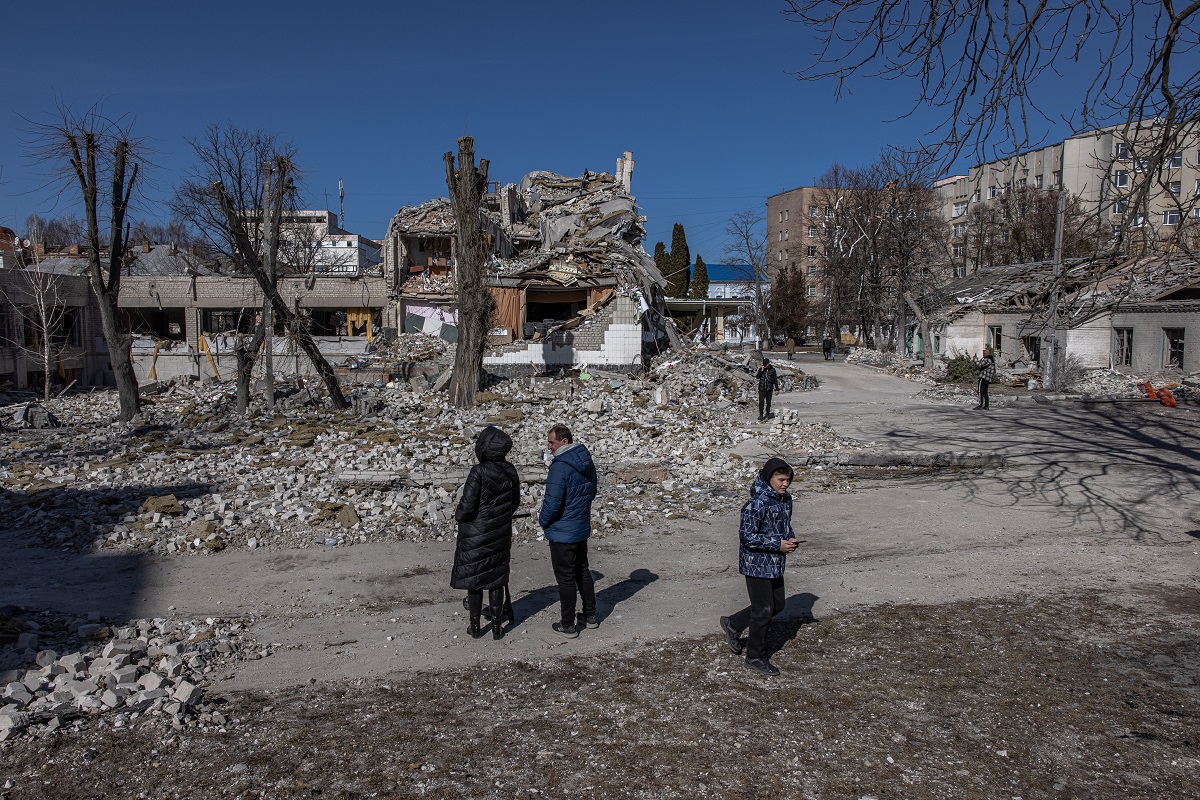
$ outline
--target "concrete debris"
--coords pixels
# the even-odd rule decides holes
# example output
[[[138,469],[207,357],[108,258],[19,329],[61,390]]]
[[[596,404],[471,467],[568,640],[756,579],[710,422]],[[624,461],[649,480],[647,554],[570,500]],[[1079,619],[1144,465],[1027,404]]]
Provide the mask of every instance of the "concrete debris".
[[[206,696],[206,687],[241,661],[256,660],[271,654],[273,647],[261,647],[248,633],[249,621],[209,618],[202,620],[140,619],[114,626],[8,607],[0,615],[3,627],[33,628],[42,649],[36,653],[19,641],[0,647],[0,742],[23,733],[50,733],[72,721],[77,728],[88,718],[105,717],[115,728],[144,724],[168,724],[177,729],[193,727],[224,729],[225,719],[218,710],[220,702]]]
[[[756,439],[754,359],[735,350],[675,350],[653,361],[643,377],[566,369],[561,375],[495,380],[472,410],[458,410],[420,381],[361,388],[364,416],[315,406],[279,406],[272,415],[243,417],[233,413],[233,397],[222,387],[179,387],[156,398],[131,424],[116,423],[116,393],[63,397],[50,402],[55,413],[76,422],[68,431],[0,431],[0,451],[9,453],[0,470],[0,526],[49,545],[78,550],[94,548],[147,551],[165,556],[215,554],[226,548],[271,549],[353,544],[368,541],[452,539],[457,532],[452,516],[460,487],[474,459],[472,437],[488,423],[500,424],[516,441],[512,459],[523,477],[523,510],[537,510],[543,493],[545,432],[553,423],[564,422],[588,445],[603,473],[594,522],[601,538],[664,516],[703,514],[726,503],[710,491],[742,491],[756,466],[737,454],[738,446]],[[819,430],[792,425],[778,449],[808,452],[848,445]],[[541,538],[535,515],[516,521],[518,541]],[[802,387],[805,375],[781,363],[778,370],[785,385]],[[658,464],[652,474],[626,470],[628,466]]]
[[[31,402],[23,405],[13,414],[12,420],[16,427],[38,429],[61,427],[61,423],[57,417],[38,403]]]

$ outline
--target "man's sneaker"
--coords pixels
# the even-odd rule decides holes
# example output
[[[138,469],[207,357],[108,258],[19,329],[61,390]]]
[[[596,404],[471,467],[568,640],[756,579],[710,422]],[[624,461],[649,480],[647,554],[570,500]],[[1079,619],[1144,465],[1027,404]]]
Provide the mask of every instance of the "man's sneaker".
[[[745,663],[748,668],[767,676],[778,676],[781,672],[765,658],[752,659],[747,658]]]
[[[599,627],[599,622],[597,614],[587,615],[581,613],[577,615],[576,624],[576,629],[585,627],[591,629],[595,629]]]
[[[743,651],[743,646],[740,639],[739,634],[733,627],[729,617],[720,617],[720,626],[726,636],[728,646],[732,653],[739,656]]]
[[[567,624],[565,625],[560,622],[554,622],[552,626],[553,631],[567,638],[574,638],[578,636],[578,630],[575,625]]]

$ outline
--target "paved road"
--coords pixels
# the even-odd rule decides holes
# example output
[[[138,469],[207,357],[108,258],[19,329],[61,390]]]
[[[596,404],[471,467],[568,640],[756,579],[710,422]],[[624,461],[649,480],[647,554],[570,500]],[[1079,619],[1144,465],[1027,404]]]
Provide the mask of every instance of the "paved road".
[[[1050,594],[1064,589],[1093,588],[1131,597],[1148,585],[1193,585],[1200,570],[1200,426],[1196,409],[1141,406],[1092,409],[1069,404],[1003,406],[986,415],[955,405],[913,399],[920,385],[869,368],[817,360],[803,365],[824,382],[817,392],[782,394],[780,404],[832,425],[841,433],[896,450],[991,450],[1006,456],[1005,468],[875,478],[818,470],[805,473],[796,485],[796,527],[808,541],[788,568],[789,613],[833,617],[842,609],[885,603],[940,603],[968,597]],[[561,640],[549,631],[557,609],[545,543],[523,543],[515,547],[513,589],[519,623],[502,642],[466,638],[459,594],[447,587],[452,543],[402,543],[292,551],[226,551],[212,556],[163,558],[138,555],[70,555],[1,542],[0,603],[102,612],[110,618],[252,616],[259,639],[284,645],[277,654],[244,666],[232,682],[219,688],[286,686],[314,679],[378,677],[397,670],[435,670],[483,660],[541,658],[650,644],[665,638],[711,635],[718,616],[744,605],[744,587],[736,571],[736,517],[740,499],[731,498],[728,510],[709,517],[672,521],[599,539],[592,548],[604,623],[576,640]],[[752,440],[750,448],[770,453],[770,443]],[[750,422],[746,429],[762,433],[767,429]]]

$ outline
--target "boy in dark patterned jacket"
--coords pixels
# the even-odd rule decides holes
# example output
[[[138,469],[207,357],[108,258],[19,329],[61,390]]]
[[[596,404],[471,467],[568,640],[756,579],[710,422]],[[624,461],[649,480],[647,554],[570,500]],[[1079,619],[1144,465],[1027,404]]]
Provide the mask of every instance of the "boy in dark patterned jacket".
[[[783,576],[786,565],[786,554],[794,551],[798,545],[791,527],[792,498],[787,492],[793,476],[793,469],[782,459],[770,458],[756,477],[751,490],[751,497],[742,508],[739,531],[740,545],[739,554],[740,572],[745,576],[750,605],[730,617],[721,617],[720,624],[732,652],[739,655],[744,651],[739,633],[748,627],[749,632],[745,649],[747,667],[765,675],[778,675],[780,670],[770,663],[766,643],[766,635],[770,620],[784,609],[785,600]]]

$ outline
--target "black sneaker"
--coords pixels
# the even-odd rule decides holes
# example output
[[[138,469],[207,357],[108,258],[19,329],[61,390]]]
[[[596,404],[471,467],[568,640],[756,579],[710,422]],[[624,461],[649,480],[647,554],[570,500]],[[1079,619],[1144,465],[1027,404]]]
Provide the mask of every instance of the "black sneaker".
[[[740,639],[739,634],[733,627],[729,617],[720,617],[720,626],[726,636],[727,643],[729,648],[734,655],[740,655],[743,651],[743,646]]]
[[[560,622],[554,622],[552,626],[553,631],[567,638],[576,638],[578,635],[578,628],[574,625],[568,624],[564,624]]]
[[[576,628],[579,629],[585,627],[591,629],[595,629],[599,627],[599,622],[597,614],[587,615],[581,613],[577,615],[576,624]]]
[[[779,669],[770,663],[767,659],[763,658],[753,659],[747,658],[745,664],[748,668],[767,676],[778,676],[780,673]]]

